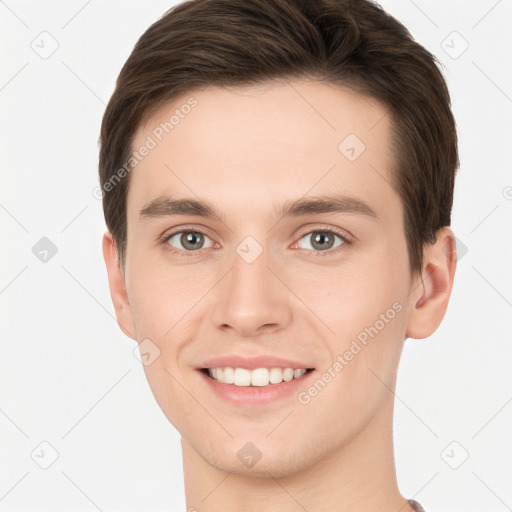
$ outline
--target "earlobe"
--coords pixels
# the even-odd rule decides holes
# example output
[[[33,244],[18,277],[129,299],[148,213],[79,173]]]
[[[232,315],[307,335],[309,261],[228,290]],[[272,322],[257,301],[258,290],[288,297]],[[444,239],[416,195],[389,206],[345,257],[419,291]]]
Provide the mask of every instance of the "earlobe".
[[[111,233],[107,231],[103,236],[102,245],[103,254],[106,265],[108,277],[110,292],[116,315],[119,326],[124,333],[132,339],[137,340],[135,333],[136,332],[130,305],[125,286],[125,281],[118,262],[116,245]]]
[[[413,280],[410,296],[411,311],[410,309],[407,325],[406,337],[419,339],[428,337],[436,331],[445,315],[451,293],[456,268],[457,260],[455,237],[452,231],[448,226],[438,231],[435,243],[426,247],[424,251],[424,261],[422,273]]]

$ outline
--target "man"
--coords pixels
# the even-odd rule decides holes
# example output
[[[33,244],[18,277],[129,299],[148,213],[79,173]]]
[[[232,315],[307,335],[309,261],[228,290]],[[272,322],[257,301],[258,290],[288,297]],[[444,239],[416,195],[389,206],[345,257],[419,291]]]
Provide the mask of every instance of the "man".
[[[448,90],[431,54],[413,40],[405,28],[377,5],[365,0],[195,0],[177,5],[144,33],[123,68],[104,116],[101,133],[100,176],[107,227],[103,247],[112,298],[121,329],[146,353],[145,372],[157,402],[181,435],[187,507],[192,511],[296,511],[388,512],[422,510],[420,504],[401,495],[396,482],[392,437],[393,397],[398,365],[405,338],[427,338],[441,323],[449,301],[456,265],[454,234],[449,227],[455,174],[458,166],[457,141]]]

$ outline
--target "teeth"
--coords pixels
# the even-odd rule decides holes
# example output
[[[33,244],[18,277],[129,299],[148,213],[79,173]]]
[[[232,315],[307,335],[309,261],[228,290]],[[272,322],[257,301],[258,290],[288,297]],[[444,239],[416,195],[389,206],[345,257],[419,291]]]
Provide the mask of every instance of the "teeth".
[[[244,369],[240,368],[236,368],[234,371],[234,384],[238,386],[247,386],[251,385],[251,371]]]
[[[224,367],[223,378],[223,382],[229,384],[234,384],[234,369],[230,367],[226,367],[225,369]]]
[[[227,367],[223,368],[218,368],[208,369],[208,373],[211,377],[220,382],[244,387],[251,386],[257,386],[262,387],[271,384],[278,384],[284,381],[287,382],[301,377],[306,373],[306,369],[278,368],[259,368],[252,370],[241,368],[236,368]]]

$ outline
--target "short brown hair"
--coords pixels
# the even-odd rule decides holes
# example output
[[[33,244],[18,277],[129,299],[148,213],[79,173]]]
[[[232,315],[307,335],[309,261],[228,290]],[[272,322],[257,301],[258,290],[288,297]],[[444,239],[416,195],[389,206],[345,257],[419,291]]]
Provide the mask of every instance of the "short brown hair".
[[[173,7],[141,36],[121,71],[102,121],[100,142],[99,171],[106,224],[115,241],[121,266],[125,265],[127,230],[126,200],[130,176],[106,188],[109,181],[130,157],[133,138],[137,130],[163,104],[188,91],[211,86],[254,85],[277,79],[307,78],[343,85],[379,100],[388,108],[391,120],[395,166],[392,185],[403,203],[405,230],[411,273],[422,271],[424,244],[435,242],[438,229],[450,225],[455,175],[459,165],[455,121],[451,112],[449,91],[434,56],[414,40],[406,28],[377,4],[367,0],[189,0]]]

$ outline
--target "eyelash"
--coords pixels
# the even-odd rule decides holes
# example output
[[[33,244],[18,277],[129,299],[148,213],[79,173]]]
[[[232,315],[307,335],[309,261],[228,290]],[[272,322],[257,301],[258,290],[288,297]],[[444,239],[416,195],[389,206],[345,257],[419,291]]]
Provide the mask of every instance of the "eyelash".
[[[322,257],[328,255],[336,254],[343,249],[345,245],[352,246],[353,241],[347,237],[347,235],[333,228],[318,228],[302,234],[294,244],[294,245],[300,240],[306,236],[315,233],[332,234],[337,236],[341,239],[343,243],[333,249],[329,249],[322,251],[302,249],[308,251],[312,251],[315,256],[320,256]],[[177,234],[186,233],[199,233],[209,238],[208,234],[200,229],[195,228],[193,229],[182,229],[164,235],[162,242],[166,249],[171,253],[186,257],[192,257],[202,250],[201,249],[193,251],[186,251],[175,248],[168,243],[170,238]]]

